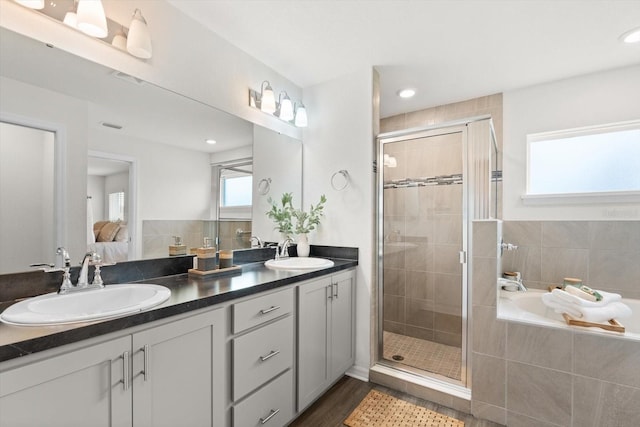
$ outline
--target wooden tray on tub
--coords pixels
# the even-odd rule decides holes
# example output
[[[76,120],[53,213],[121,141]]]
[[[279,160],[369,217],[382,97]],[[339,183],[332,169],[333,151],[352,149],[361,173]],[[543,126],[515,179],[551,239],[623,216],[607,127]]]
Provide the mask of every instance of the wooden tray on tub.
[[[611,319],[605,324],[584,321],[576,319],[566,313],[561,313],[568,325],[580,326],[585,327],[597,327],[605,330],[623,333],[625,332],[625,327],[616,320],[615,319]]]

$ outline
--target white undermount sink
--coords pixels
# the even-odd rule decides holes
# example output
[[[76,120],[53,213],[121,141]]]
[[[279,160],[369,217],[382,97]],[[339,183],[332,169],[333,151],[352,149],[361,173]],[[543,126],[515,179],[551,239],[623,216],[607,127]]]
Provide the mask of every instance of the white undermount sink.
[[[335,263],[329,259],[310,257],[290,257],[276,260],[272,259],[265,262],[265,266],[269,268],[281,270],[306,270],[323,268],[332,267]]]
[[[106,319],[142,311],[162,303],[170,297],[171,290],[163,286],[150,284],[121,284],[119,285],[108,285],[101,289],[83,290],[60,295],[56,293],[51,293],[27,299],[12,305],[0,314],[0,320],[6,323],[15,325],[30,326],[56,325]]]

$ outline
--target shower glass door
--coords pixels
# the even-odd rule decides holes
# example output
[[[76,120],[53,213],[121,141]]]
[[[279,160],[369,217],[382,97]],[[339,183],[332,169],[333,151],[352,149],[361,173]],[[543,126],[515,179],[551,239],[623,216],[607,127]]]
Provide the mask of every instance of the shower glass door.
[[[380,307],[381,344],[378,357],[382,363],[404,370],[432,376],[450,382],[465,384],[466,340],[466,308],[463,303],[466,298],[466,274],[463,262],[466,251],[466,190],[464,172],[466,168],[466,126],[458,126],[380,140],[381,182],[379,213],[382,219],[378,229],[382,241]]]

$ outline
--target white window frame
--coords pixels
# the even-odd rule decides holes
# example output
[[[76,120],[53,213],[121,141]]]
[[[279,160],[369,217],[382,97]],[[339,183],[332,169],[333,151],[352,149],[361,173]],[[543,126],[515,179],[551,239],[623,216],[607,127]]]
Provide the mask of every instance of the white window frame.
[[[640,191],[606,191],[571,193],[537,194],[529,194],[531,169],[530,164],[531,157],[530,152],[532,143],[540,141],[575,137],[583,135],[590,135],[636,129],[640,129],[640,120],[633,120],[622,122],[570,129],[567,130],[528,134],[527,137],[526,170],[526,193],[520,197],[525,205],[551,205],[576,204],[632,203],[640,202]]]
[[[230,206],[230,207],[222,205],[222,200],[224,196],[224,191],[222,183],[223,179],[222,174],[218,182],[219,188],[219,201],[218,199],[219,207],[219,219],[251,219],[252,213],[252,205],[236,206]],[[253,176],[249,174],[237,173],[232,172],[227,174],[227,178],[239,176]]]

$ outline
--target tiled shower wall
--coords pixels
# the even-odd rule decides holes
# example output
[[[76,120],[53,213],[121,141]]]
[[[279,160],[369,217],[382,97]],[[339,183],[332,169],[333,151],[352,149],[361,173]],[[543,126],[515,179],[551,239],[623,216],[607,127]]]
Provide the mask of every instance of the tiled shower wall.
[[[383,294],[384,330],[453,346],[461,347],[462,340],[461,333],[462,270],[459,261],[459,252],[462,248],[462,184],[447,184],[384,189],[384,279]],[[385,153],[397,158],[397,168],[384,167],[384,182],[391,180],[457,174],[462,172],[462,148],[460,134],[454,134],[389,144],[385,145]]]
[[[448,291],[435,299],[436,274],[442,280],[437,282],[440,288],[451,282],[459,272],[458,253],[460,245],[462,219],[454,219],[462,213],[460,207],[449,204],[451,200],[462,201],[461,185],[448,186],[418,187],[385,190],[384,196],[390,210],[385,212],[386,243],[396,243],[394,255],[390,244],[385,249],[385,254],[384,301],[384,330],[432,340],[451,345],[460,345],[460,321],[452,313],[454,298],[458,306],[461,299],[459,286],[456,292]],[[419,127],[426,127],[451,121],[489,114],[493,121],[498,147],[501,151],[503,114],[502,93],[455,103],[421,110],[381,119],[380,131],[384,133]],[[407,178],[414,172],[419,173],[425,163],[438,159],[434,165],[447,164],[448,157],[444,152],[440,154],[431,151],[432,158],[426,158],[421,154],[409,156],[406,162],[397,161],[399,166],[410,164],[408,169],[396,168],[390,175],[391,179]],[[415,209],[416,203],[432,209],[428,218],[422,209],[416,214],[411,214],[407,209]],[[441,174],[460,173],[462,169],[461,164],[455,171],[447,167],[437,172]],[[434,252],[436,245],[439,255],[439,267],[435,267]],[[412,246],[403,247],[397,244],[407,239]],[[501,200],[501,183],[498,183],[498,200]],[[436,313],[432,308],[450,306]],[[501,170],[501,159],[497,158],[497,168]],[[395,156],[403,154],[389,153]],[[385,173],[391,169],[385,167]]]
[[[528,221],[524,222],[474,221],[473,226],[472,290],[472,394],[471,409],[474,416],[514,427],[579,427],[640,426],[640,343],[611,336],[593,334],[579,329],[556,329],[496,319],[497,290],[496,277],[519,262],[518,268],[541,279],[529,281],[529,285],[556,283],[568,274],[581,277],[594,287],[622,291],[625,297],[638,297],[640,274],[639,222],[605,222],[571,221],[564,222]],[[502,233],[505,240],[521,245],[519,249],[500,258],[497,249]],[[520,249],[531,248],[525,257],[518,259]]]

